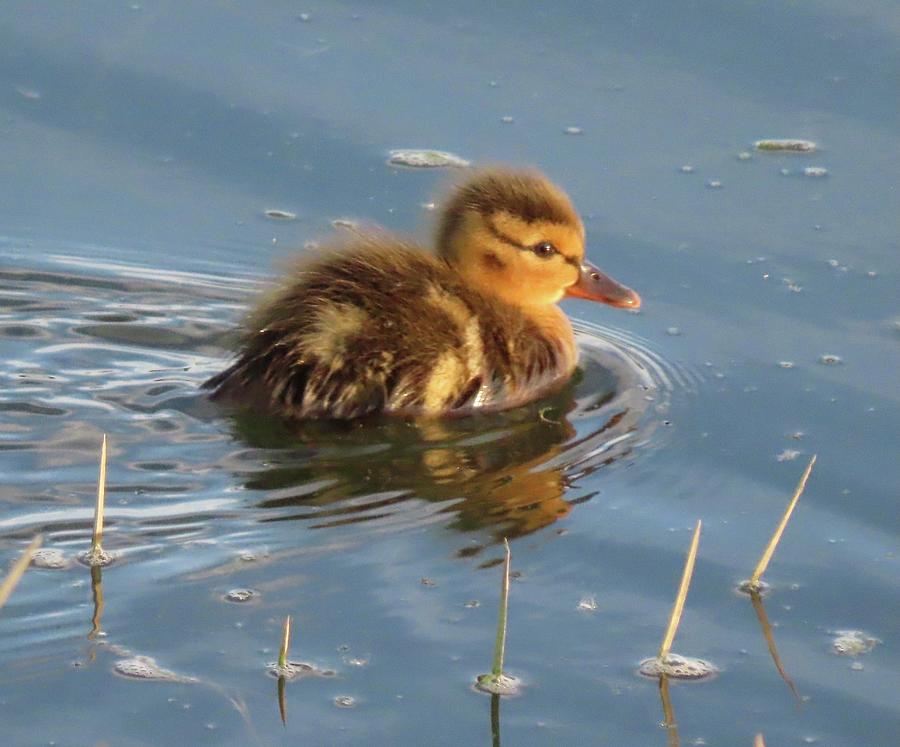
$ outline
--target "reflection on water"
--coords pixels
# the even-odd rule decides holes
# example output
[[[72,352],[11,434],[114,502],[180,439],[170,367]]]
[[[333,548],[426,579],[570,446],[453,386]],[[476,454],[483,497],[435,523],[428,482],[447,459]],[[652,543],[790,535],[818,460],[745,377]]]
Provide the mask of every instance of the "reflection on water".
[[[316,421],[298,425],[284,425],[243,412],[233,416],[234,436],[255,448],[279,449],[268,455],[264,469],[236,470],[247,488],[267,492],[260,506],[275,510],[273,520],[302,520],[317,528],[379,520],[383,525],[390,516],[402,514],[407,501],[424,501],[435,506],[435,515],[453,515],[452,526],[462,531],[488,528],[496,539],[526,535],[568,514],[574,505],[593,497],[570,492],[579,478],[630,456],[638,445],[646,443],[659,418],[645,417],[650,404],[665,407],[649,369],[633,351],[619,347],[621,342],[601,337],[602,330],[581,330],[582,368],[570,384],[555,394],[515,410],[455,419],[411,421],[384,418],[349,423]]]

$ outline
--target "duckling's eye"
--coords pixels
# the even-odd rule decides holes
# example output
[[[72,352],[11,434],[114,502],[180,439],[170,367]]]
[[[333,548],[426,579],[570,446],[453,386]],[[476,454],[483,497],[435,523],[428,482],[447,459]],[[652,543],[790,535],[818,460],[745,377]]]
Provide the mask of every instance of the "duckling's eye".
[[[533,252],[538,256],[542,258],[549,258],[558,252],[556,248],[552,243],[545,241],[537,244],[532,248]]]

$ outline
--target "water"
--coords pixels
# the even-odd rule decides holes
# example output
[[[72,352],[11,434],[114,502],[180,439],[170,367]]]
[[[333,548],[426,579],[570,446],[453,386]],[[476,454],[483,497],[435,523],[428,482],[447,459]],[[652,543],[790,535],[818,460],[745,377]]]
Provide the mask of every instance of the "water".
[[[674,651],[712,661],[723,671],[712,680],[670,687],[681,744],[748,745],[760,730],[769,744],[886,745],[896,742],[898,670],[898,321],[900,17],[892,3],[648,3],[567,3],[552,11],[520,4],[257,4],[247,7],[156,2],[53,5],[7,2],[0,13],[0,499],[0,560],[11,561],[38,530],[71,561],[89,542],[101,434],[110,437],[107,546],[119,559],[98,574],[73,561],[63,570],[30,570],[0,615],[0,709],[7,743],[386,744],[669,744],[658,687],[634,672],[658,647],[694,521],[705,522],[696,573]],[[390,168],[388,151],[412,146],[448,150],[474,162],[536,163],[566,187],[585,216],[592,260],[642,293],[639,315],[573,302],[584,370],[566,391],[522,410],[419,428],[391,421],[341,427],[316,424],[289,435],[264,422],[232,418],[204,401],[196,386],[226,362],[230,329],[280,260],[342,219],[376,222],[408,233],[427,220],[442,173]],[[769,571],[765,609],[790,686],[778,675],[752,603],[732,589],[749,574],[811,454],[819,461]],[[496,704],[470,686],[491,665],[502,536],[512,538],[513,568],[507,667],[526,684],[522,695]],[[295,617],[291,658],[337,674],[287,683],[282,726],[276,681],[267,676],[287,613]],[[757,153],[754,140],[790,137],[818,142],[813,154]],[[833,653],[834,636],[851,629],[879,642],[854,658]],[[227,600],[236,588],[255,592],[246,603]]]

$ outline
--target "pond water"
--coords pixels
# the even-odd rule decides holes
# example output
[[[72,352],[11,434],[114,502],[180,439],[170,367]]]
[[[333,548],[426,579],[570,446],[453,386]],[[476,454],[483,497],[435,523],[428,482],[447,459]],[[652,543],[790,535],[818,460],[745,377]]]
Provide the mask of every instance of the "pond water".
[[[66,559],[62,569],[30,569],[0,614],[0,713],[5,744],[468,744],[749,745],[760,731],[768,744],[889,745],[900,727],[900,616],[897,425],[900,414],[900,210],[900,16],[893,2],[753,3],[473,3],[182,3],[171,0],[47,5],[8,0],[0,11],[0,559],[11,563],[37,532]],[[390,166],[391,149],[444,149],[468,160],[537,165],[566,187],[585,217],[591,259],[642,294],[639,314],[569,301],[582,353],[581,371],[565,391],[513,412],[421,425],[390,420],[284,429],[263,419],[232,416],[206,401],[198,385],[228,362],[231,331],[281,261],[349,219],[425,236],[446,172]],[[659,684],[635,674],[640,661],[658,650],[695,520],[704,524],[694,579],[674,651],[712,661],[721,671],[703,682],[670,683],[669,698],[677,729],[665,729]],[[505,536],[513,552],[506,668],[525,683],[520,696],[498,700],[472,690],[474,678],[490,669]],[[739,594],[812,454],[819,460],[765,578],[772,586],[761,607]],[[110,437],[105,547],[118,557],[98,573],[73,560],[90,542],[100,440]],[[292,658],[318,668],[282,686],[269,676],[286,615],[293,615]],[[752,144],[761,138],[802,138],[818,144],[813,153],[759,152]]]

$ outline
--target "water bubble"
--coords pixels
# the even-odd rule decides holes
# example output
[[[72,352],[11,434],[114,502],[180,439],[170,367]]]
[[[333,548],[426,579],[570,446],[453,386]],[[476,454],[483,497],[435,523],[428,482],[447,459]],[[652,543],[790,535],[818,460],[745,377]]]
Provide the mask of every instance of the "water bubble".
[[[583,134],[583,129],[580,127],[574,126],[570,126],[565,128],[564,132],[569,135],[579,135]]]
[[[752,155],[747,151],[742,151],[737,154],[737,159],[740,161],[748,161],[752,159]]]
[[[706,186],[711,189],[720,189],[722,186],[722,182],[719,180],[711,180],[707,182]]]
[[[828,170],[823,167],[805,167],[803,171],[804,176],[815,178],[822,178],[828,175]]]
[[[671,326],[666,329],[666,334],[672,336],[680,336],[682,333],[680,328],[676,326]]]
[[[511,116],[505,116],[501,117],[501,122],[506,124],[510,124],[514,122],[514,118]]]
[[[819,357],[819,363],[826,365],[839,365],[843,363],[842,357],[834,354],[824,354]]]

